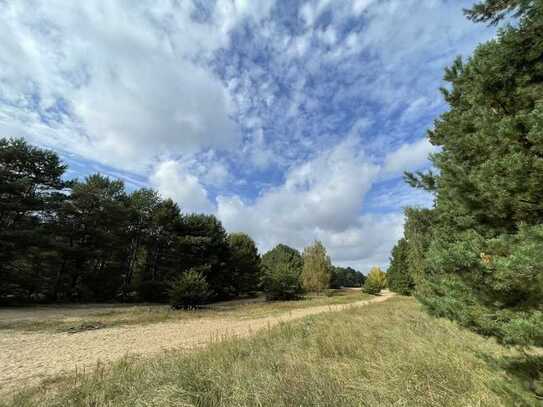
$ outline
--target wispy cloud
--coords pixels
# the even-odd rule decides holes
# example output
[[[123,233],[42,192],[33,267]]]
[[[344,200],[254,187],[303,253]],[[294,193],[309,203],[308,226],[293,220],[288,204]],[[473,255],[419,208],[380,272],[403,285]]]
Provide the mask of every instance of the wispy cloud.
[[[427,195],[411,192],[400,181],[402,171],[428,167],[427,154],[433,150],[424,136],[434,117],[446,108],[438,94],[443,68],[457,55],[468,55],[477,44],[493,35],[493,30],[467,22],[461,12],[472,1],[416,0],[289,1],[285,0],[147,1],[112,1],[72,2],[65,0],[26,0],[18,2],[0,2],[0,36],[0,134],[25,137],[31,142],[58,149],[73,166],[72,176],[98,170],[127,180],[132,188],[146,184],[177,200],[184,210],[216,213],[229,229],[250,231],[263,250],[281,241],[300,247],[318,237],[330,247],[334,262],[364,266],[387,263],[388,251],[403,227],[401,205],[432,203]]]

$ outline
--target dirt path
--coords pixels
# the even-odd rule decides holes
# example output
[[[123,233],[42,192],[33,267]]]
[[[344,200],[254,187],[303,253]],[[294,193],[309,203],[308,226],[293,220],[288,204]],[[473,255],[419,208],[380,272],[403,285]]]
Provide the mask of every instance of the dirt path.
[[[330,305],[296,309],[278,316],[243,320],[226,318],[222,319],[195,319],[136,326],[122,326],[74,334],[62,333],[33,333],[13,331],[0,331],[0,393],[8,393],[17,387],[39,382],[43,378],[75,370],[93,369],[99,362],[111,362],[129,354],[148,355],[174,349],[192,349],[200,347],[214,340],[236,336],[241,337],[250,335],[263,328],[274,326],[281,322],[288,321],[328,311],[338,311],[355,306],[360,306],[384,301],[391,297],[392,293],[386,292],[381,296],[373,299],[342,305]]]

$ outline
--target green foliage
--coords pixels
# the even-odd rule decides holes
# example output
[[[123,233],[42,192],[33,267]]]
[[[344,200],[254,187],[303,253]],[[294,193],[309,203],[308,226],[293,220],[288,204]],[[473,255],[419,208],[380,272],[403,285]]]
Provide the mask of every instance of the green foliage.
[[[330,283],[332,266],[330,259],[327,254],[326,249],[320,241],[315,241],[315,243],[305,248],[303,255],[303,269],[300,277],[302,286],[306,291],[310,291],[321,292],[329,287]]]
[[[0,303],[135,300],[168,302],[167,287],[187,270],[197,267],[204,271],[206,280],[214,294],[214,299],[230,298],[257,290],[260,282],[259,257],[254,243],[247,235],[233,235],[229,238],[220,222],[213,216],[197,214],[183,215],[177,204],[170,199],[162,199],[155,191],[144,188],[128,194],[122,181],[114,180],[99,174],[90,175],[83,180],[63,181],[62,176],[66,168],[55,153],[30,146],[22,140],[0,139],[0,242]]]
[[[489,22],[492,24],[496,24],[505,18],[508,14],[512,14],[517,17],[518,17],[524,14],[533,14],[539,2],[540,7],[540,0],[485,0],[485,1],[477,3],[470,9],[465,11],[468,18],[476,22]]]
[[[302,272],[303,263],[303,259],[299,252],[295,249],[283,244],[278,244],[278,245],[266,253],[262,257],[262,266],[266,269],[272,269],[275,265],[280,264],[288,264],[290,268],[291,268],[299,274]]]
[[[484,335],[494,336],[503,343],[521,345],[543,345],[543,313],[540,307],[543,290],[543,225],[536,226],[522,226],[517,234],[507,234],[491,239],[486,239],[482,236],[473,232],[464,233],[461,240],[450,242],[439,240],[433,243],[429,251],[429,260],[428,265],[433,277],[428,278],[427,287],[421,291],[421,299],[434,314],[457,320],[462,324]]]
[[[370,271],[368,274],[363,287],[363,292],[370,294],[376,294],[380,293],[380,291],[386,287],[387,283],[386,273],[383,272],[379,267],[375,266]]]
[[[265,269],[262,281],[262,287],[268,300],[294,300],[299,298],[303,292],[300,282],[300,276],[299,271],[287,262],[280,262],[271,267]]]
[[[409,246],[406,239],[400,239],[392,250],[389,269],[387,271],[387,282],[389,289],[403,295],[411,295],[415,286],[414,281],[409,269],[408,256]]]
[[[475,6],[468,16],[477,21],[497,22],[510,12],[521,17],[519,23],[501,30],[496,39],[480,46],[468,61],[457,60],[446,72],[445,78],[451,86],[441,91],[451,108],[439,118],[429,136],[431,143],[441,148],[431,158],[438,174],[407,175],[407,182],[435,193],[435,208],[424,213],[420,210],[408,210],[405,234],[409,272],[416,285],[416,295],[433,314],[453,319],[481,334],[493,336],[503,343],[526,346],[543,344],[542,262],[543,186],[543,17],[542,1],[488,0]]]
[[[263,255],[262,260],[263,273],[262,282],[262,288],[266,294],[267,299],[272,300],[290,300],[299,298],[303,291],[300,284],[300,275],[302,271],[303,261],[302,257],[298,251],[286,245],[280,244]]]
[[[57,155],[53,152],[31,146],[21,139],[0,139],[0,302],[29,301],[46,301],[55,283],[55,231],[51,224],[55,217],[56,210],[65,198],[63,192],[67,185],[61,178],[67,167],[61,163]]]
[[[365,277],[362,273],[349,267],[343,268],[345,267],[332,266],[331,275],[330,287],[335,289],[343,287],[360,287],[364,284]]]
[[[228,299],[236,296],[238,292],[236,278],[230,271],[230,249],[226,233],[220,221],[214,215],[192,214],[183,217],[176,242],[179,255],[180,267],[182,271],[194,267],[206,267],[205,275],[211,290],[213,291],[216,299]]]
[[[230,271],[235,287],[237,295],[253,293],[258,287],[261,279],[261,260],[255,243],[248,234],[238,233],[228,235],[228,241],[230,252]]]
[[[172,286],[168,292],[171,306],[175,309],[192,309],[197,308],[206,303],[209,297],[209,287],[204,275],[200,272],[194,269],[191,269],[183,274],[172,283]]]

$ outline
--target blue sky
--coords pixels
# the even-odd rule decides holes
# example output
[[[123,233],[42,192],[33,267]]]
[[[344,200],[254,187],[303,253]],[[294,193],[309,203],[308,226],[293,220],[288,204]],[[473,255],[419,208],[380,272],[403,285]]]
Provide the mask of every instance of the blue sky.
[[[468,56],[477,44],[494,36],[494,29],[468,22],[461,12],[473,1],[423,0],[354,0],[350,1],[236,0],[101,1],[79,2],[64,0],[0,1],[0,136],[17,137],[57,150],[70,166],[69,177],[81,177],[97,171],[125,180],[129,190],[148,185],[177,201],[183,210],[217,214],[229,232],[243,231],[252,235],[263,252],[281,241],[300,249],[315,239],[323,240],[335,264],[355,266],[365,272],[372,264],[386,265],[391,247],[403,232],[402,208],[408,205],[431,206],[431,197],[402,183],[402,171],[428,168],[427,155],[434,150],[424,136],[435,118],[446,108],[437,89],[442,85],[443,70],[458,55]]]

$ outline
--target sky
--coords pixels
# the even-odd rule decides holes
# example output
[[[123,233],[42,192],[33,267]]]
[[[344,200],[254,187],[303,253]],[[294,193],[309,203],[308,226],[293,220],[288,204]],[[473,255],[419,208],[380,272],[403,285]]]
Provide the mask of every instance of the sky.
[[[447,107],[439,94],[444,70],[458,56],[468,57],[476,46],[496,35],[494,29],[467,21],[462,13],[473,1],[429,0],[130,0],[0,0],[0,137],[22,137],[34,144],[55,150],[69,166],[68,178],[82,178],[96,171],[125,181],[128,190],[151,186],[180,205],[183,212],[201,212],[217,215],[228,232],[245,232],[253,237],[262,253],[281,242],[300,249],[317,239],[324,243],[334,264],[356,268],[366,273],[373,264],[386,267],[391,248],[402,235],[404,206],[432,206],[432,196],[408,187],[402,179],[403,171],[425,170],[431,166],[427,155],[437,150],[425,138],[434,121]]]

